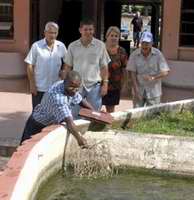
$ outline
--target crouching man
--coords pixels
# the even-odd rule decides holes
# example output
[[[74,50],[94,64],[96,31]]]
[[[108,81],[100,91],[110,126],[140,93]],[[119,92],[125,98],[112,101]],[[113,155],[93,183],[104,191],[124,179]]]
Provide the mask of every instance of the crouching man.
[[[94,110],[93,108],[86,100],[82,99],[82,97],[78,92],[81,85],[81,78],[78,72],[74,71],[70,71],[67,76],[65,80],[59,81],[52,86],[44,95],[41,103],[36,106],[26,123],[21,141],[21,144],[25,140],[30,138],[33,135],[38,133],[45,127],[49,125],[58,124],[65,122],[69,131],[76,139],[79,146],[83,147],[87,147],[87,143],[85,139],[80,135],[74,123],[71,110],[72,110],[72,107],[78,104],[83,107]]]

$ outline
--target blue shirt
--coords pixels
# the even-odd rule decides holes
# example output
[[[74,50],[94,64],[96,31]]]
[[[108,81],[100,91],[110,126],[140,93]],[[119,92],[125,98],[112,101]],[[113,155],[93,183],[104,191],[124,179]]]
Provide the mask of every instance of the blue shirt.
[[[64,121],[64,119],[68,117],[72,117],[71,109],[73,105],[79,104],[82,100],[82,99],[81,95],[77,92],[74,96],[70,96],[65,92],[64,87],[64,82],[62,81],[58,81],[45,93],[41,101],[41,103],[36,106],[32,114],[33,118],[38,122],[44,125],[58,124]]]

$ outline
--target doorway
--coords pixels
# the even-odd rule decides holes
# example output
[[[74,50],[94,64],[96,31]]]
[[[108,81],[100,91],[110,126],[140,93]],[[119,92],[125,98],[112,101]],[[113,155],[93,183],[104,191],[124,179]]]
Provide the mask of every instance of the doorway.
[[[79,28],[79,24],[82,17],[83,9],[83,5],[82,1],[74,0],[70,1],[63,1],[62,7],[58,22],[60,28],[59,33],[58,39],[63,42],[64,42],[67,47],[72,41],[76,40],[80,37]]]
[[[123,46],[130,55],[131,47],[133,47],[132,39],[133,39],[132,35],[133,35],[130,31],[130,22],[134,15],[135,11],[139,10],[144,20],[143,31],[147,29],[147,30],[152,32],[154,40],[154,46],[156,47],[160,47],[161,33],[160,35],[161,29],[161,25],[160,27],[162,16],[162,7],[161,0],[132,0],[124,1],[126,0],[119,1],[115,1],[107,0],[105,1],[104,10],[104,35],[109,26],[118,26],[121,30],[123,21],[127,22],[127,26],[126,33],[128,30],[128,35],[124,35],[122,36],[126,36],[121,38],[121,46]]]
[[[83,11],[83,5],[82,0],[57,0],[57,2],[53,1],[43,0],[31,0],[31,5],[30,12],[31,22],[30,26],[31,32],[30,30],[31,35],[30,36],[31,40],[30,42],[31,44],[36,41],[41,39],[43,36],[45,24],[49,21],[53,21],[59,24],[59,31],[58,40],[64,42],[66,46],[68,46],[70,42],[71,42],[79,38],[80,35],[78,30],[80,21],[82,17]],[[44,8],[46,7],[47,9]]]
[[[40,17],[39,8],[39,0],[31,0],[30,11],[30,25],[31,29],[30,34],[30,42],[31,44],[38,40],[40,32],[39,34],[39,21]]]

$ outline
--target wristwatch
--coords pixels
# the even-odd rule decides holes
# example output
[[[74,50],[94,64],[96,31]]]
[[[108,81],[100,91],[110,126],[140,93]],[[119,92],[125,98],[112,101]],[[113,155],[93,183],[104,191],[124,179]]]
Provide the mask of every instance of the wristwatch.
[[[102,81],[104,82],[102,83],[108,83],[110,81],[106,79]]]

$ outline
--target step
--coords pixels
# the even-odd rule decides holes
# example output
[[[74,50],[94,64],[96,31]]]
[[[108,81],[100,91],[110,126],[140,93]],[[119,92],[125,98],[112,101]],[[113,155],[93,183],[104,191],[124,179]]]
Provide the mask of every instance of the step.
[[[11,138],[0,138],[0,156],[9,157],[11,156],[16,149],[20,142],[19,139]]]
[[[0,156],[0,171],[3,170],[8,161],[9,161],[10,157],[6,157]],[[0,173],[1,175],[1,171]]]
[[[0,92],[13,92],[28,93],[29,89],[28,81],[27,78],[0,78]]]

